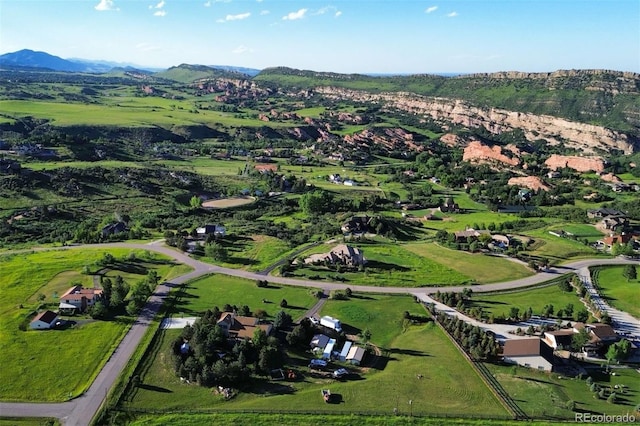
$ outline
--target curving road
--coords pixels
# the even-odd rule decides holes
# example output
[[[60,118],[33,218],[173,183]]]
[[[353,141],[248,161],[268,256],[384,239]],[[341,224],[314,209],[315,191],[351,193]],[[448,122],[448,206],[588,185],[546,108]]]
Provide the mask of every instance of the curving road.
[[[204,275],[215,273],[255,280],[263,280],[280,284],[318,288],[328,291],[350,287],[353,291],[362,292],[396,294],[410,294],[426,301],[432,301],[427,295],[443,289],[450,291],[461,291],[465,286],[407,288],[375,286],[362,286],[278,277],[212,265],[194,259],[183,253],[164,246],[162,240],[148,244],[113,243],[62,247],[58,249],[100,248],[120,248],[150,250],[167,256],[192,267],[193,271],[159,285],[136,321],[109,359],[88,390],[81,396],[71,401],[60,403],[0,403],[0,417],[51,417],[60,419],[65,426],[85,426],[90,424],[91,420],[105,400],[107,393],[126,365],[145,333],[151,321],[159,310],[172,287]],[[640,264],[637,260],[616,259],[593,259],[577,261],[563,266],[550,268],[546,271],[527,278],[500,283],[472,286],[475,292],[515,289],[529,286],[546,281],[565,273],[583,271],[590,266],[633,263]]]

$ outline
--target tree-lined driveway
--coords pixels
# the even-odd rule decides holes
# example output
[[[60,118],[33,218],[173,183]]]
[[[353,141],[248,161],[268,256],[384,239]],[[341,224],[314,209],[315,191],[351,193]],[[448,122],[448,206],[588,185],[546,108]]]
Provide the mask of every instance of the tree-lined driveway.
[[[428,294],[444,289],[448,291],[461,291],[465,286],[407,288],[376,286],[362,286],[270,276],[241,270],[221,267],[196,260],[181,252],[165,246],[160,241],[149,244],[115,243],[103,244],[60,247],[67,250],[92,248],[99,249],[118,248],[148,250],[168,256],[178,262],[191,266],[193,271],[159,285],[136,321],[104,366],[88,390],[74,400],[62,403],[0,403],[0,417],[51,417],[60,419],[67,426],[87,426],[105,400],[107,393],[130,359],[152,320],[159,310],[172,287],[205,275],[215,273],[253,280],[265,280],[272,283],[317,288],[327,291],[350,288],[355,292],[410,294],[424,300]],[[594,259],[577,261],[564,266],[551,268],[545,272],[523,279],[500,283],[473,286],[474,292],[505,290],[531,286],[551,279],[563,274],[598,265],[640,264],[637,260],[617,259]]]

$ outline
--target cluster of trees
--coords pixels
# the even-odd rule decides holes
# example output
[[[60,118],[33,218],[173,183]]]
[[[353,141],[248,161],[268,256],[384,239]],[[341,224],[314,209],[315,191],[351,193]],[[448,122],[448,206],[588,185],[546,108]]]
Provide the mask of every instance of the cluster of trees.
[[[92,318],[101,319],[118,313],[124,308],[127,314],[132,315],[138,314],[145,304],[148,298],[152,294],[160,279],[160,278],[155,270],[150,270],[147,274],[145,278],[131,287],[120,275],[117,275],[113,282],[109,277],[101,279],[101,285],[103,289],[103,298],[95,303],[91,308],[89,312]]]
[[[232,343],[228,339],[223,330],[217,323],[222,313],[216,306],[215,308],[207,311],[191,325],[186,326],[179,337],[175,339],[172,345],[172,357],[174,361],[174,368],[177,375],[207,387],[218,384],[226,386],[238,386],[250,380],[252,374],[268,375],[271,370],[282,366],[284,362],[284,353],[278,338],[267,336],[264,330],[257,327],[251,339],[242,339]],[[282,326],[291,320],[286,318],[287,314],[282,311],[276,317],[274,328],[277,322]]]
[[[471,357],[478,360],[493,360],[498,356],[499,346],[496,340],[479,327],[471,325],[461,320],[454,316],[450,316],[442,312],[437,312],[437,320]]]

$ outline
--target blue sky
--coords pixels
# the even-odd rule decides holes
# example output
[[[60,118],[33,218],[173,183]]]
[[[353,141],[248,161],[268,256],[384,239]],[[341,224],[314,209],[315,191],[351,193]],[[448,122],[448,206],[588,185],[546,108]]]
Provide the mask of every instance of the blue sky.
[[[276,66],[345,73],[422,73],[518,71],[539,72],[567,69],[599,68],[640,72],[640,1],[636,0],[383,0],[96,0],[0,0],[0,54],[27,48],[43,51],[65,58],[99,59],[132,63],[150,67],[167,67],[181,64],[234,65],[261,69]]]

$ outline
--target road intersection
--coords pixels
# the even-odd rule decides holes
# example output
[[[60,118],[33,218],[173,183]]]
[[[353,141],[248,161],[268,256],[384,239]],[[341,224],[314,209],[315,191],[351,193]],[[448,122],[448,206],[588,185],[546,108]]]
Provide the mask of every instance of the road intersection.
[[[164,246],[162,240],[148,244],[116,243],[70,246],[60,247],[68,250],[93,248],[100,249],[119,248],[148,250],[168,256],[178,262],[192,267],[193,271],[160,284],[135,322],[104,366],[90,387],[79,397],[63,403],[12,403],[0,402],[0,417],[47,417],[60,419],[65,426],[87,426],[106,399],[107,394],[128,362],[151,322],[161,307],[171,288],[196,278],[211,274],[220,274],[253,280],[264,280],[273,283],[322,289],[327,293],[332,290],[345,289],[349,287],[353,292],[396,294],[410,294],[425,302],[435,302],[428,295],[439,290],[459,292],[467,286],[460,286],[407,288],[395,287],[346,285],[346,284],[297,279],[267,275],[236,269],[220,267],[196,260],[186,254],[172,248]],[[476,285],[472,287],[474,292],[505,290],[527,287],[547,281],[566,273],[578,273],[593,298],[592,290],[597,294],[590,283],[588,267],[600,265],[640,264],[637,260],[619,258],[607,259],[579,260],[559,267],[552,267],[545,271],[523,279],[493,284]],[[609,313],[615,321],[625,325],[625,330],[637,333],[634,337],[640,340],[640,321],[623,312],[610,308],[598,295],[596,303]],[[448,307],[437,306],[450,314],[463,315]],[[496,329],[497,334],[505,334],[508,330]]]

